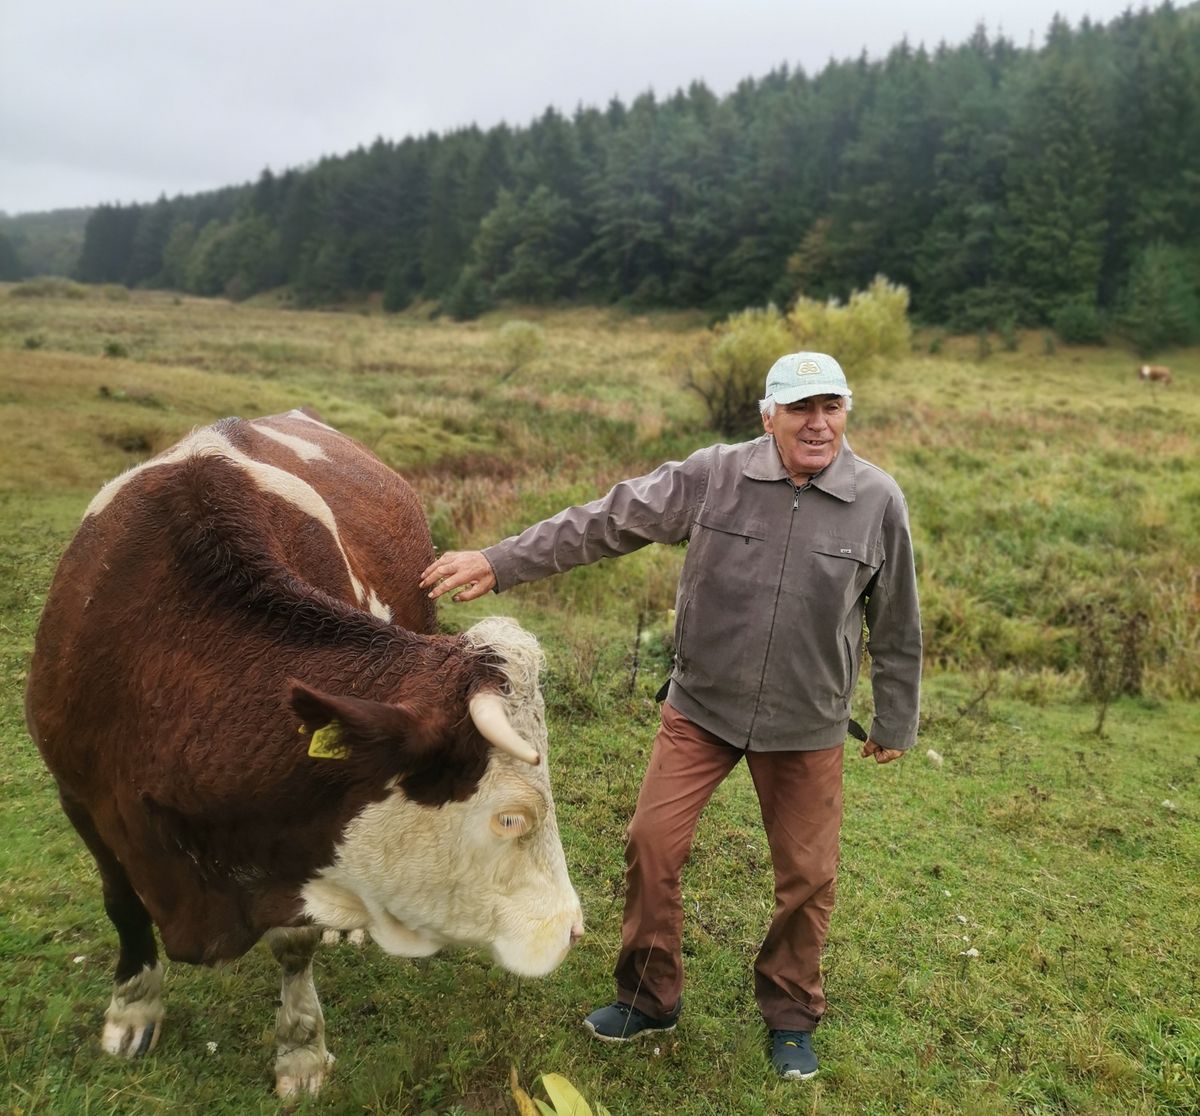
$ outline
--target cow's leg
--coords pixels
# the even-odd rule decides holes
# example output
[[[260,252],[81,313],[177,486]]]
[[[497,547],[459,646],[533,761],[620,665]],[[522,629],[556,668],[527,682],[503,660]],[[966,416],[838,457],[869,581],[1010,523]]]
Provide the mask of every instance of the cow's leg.
[[[101,839],[88,812],[79,804],[60,794],[64,811],[95,859],[101,877],[105,910],[118,933],[120,952],[114,975],[113,993],[106,1012],[101,1042],[106,1052],[133,1059],[152,1050],[158,1041],[164,1016],[162,993],[162,967],[158,959],[151,918],[118,859]]]
[[[324,1022],[313,979],[312,958],[321,935],[317,928],[278,928],[268,932],[265,939],[282,968],[282,988],[276,1023],[276,1091],[281,1098],[293,1097],[303,1093],[317,1094],[334,1059],[324,1045]]]

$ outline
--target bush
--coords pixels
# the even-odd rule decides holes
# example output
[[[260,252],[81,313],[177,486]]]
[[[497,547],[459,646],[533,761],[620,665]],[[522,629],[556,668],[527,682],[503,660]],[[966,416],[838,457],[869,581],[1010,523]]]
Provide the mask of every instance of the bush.
[[[505,323],[498,332],[494,347],[498,355],[503,359],[505,366],[501,379],[506,379],[535,360],[544,351],[546,343],[544,329],[531,321],[512,320]]]
[[[1158,241],[1144,249],[1134,264],[1122,302],[1120,324],[1123,332],[1134,344],[1140,355],[1147,356],[1167,346],[1191,344],[1200,334],[1200,303],[1186,254],[1180,248]]]
[[[880,274],[865,291],[854,291],[845,305],[835,300],[820,302],[804,298],[798,299],[787,318],[795,339],[795,348],[825,352],[835,357],[850,374],[869,366],[882,358],[899,356],[909,352],[911,345],[911,328],[908,317],[909,291],[904,285],[893,284]]]
[[[104,344],[103,355],[108,358],[126,358],[128,355],[128,350],[122,343],[110,340]]]
[[[401,262],[396,262],[387,270],[382,296],[382,309],[388,313],[397,313],[406,309],[414,301],[416,292],[411,273],[411,265]]]
[[[710,425],[726,437],[743,436],[759,427],[758,401],[764,389],[766,373],[775,360],[796,347],[787,323],[777,308],[769,306],[764,309],[749,309],[732,315],[713,328],[705,344],[702,367],[686,374],[685,385],[700,395],[708,412]]]
[[[1102,315],[1095,303],[1081,300],[1071,300],[1059,306],[1052,316],[1052,325],[1055,332],[1065,344],[1102,344],[1104,340],[1104,323]]]
[[[1020,340],[1015,321],[1011,319],[1004,319],[999,323],[997,330],[1004,352],[1018,352]]]
[[[1039,318],[1032,295],[1024,288],[995,283],[961,291],[947,299],[948,327],[955,332],[964,333],[998,329],[1003,321],[1027,326],[1039,324]]]
[[[465,267],[454,285],[442,301],[442,308],[456,321],[466,321],[476,319],[491,306],[492,300],[489,287],[479,274],[472,267]]]
[[[10,297],[27,298],[51,298],[82,299],[87,298],[87,292],[84,286],[62,277],[52,276],[44,276],[25,281],[14,287],[10,292]]]

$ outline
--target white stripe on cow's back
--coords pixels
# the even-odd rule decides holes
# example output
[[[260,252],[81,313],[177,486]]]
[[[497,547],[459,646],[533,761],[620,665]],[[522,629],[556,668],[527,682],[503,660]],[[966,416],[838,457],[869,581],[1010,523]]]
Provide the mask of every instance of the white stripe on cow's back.
[[[193,455],[193,441],[198,435],[209,431],[197,431],[164,453],[148,461],[132,467],[105,484],[89,504],[84,514],[84,519],[97,515],[104,511],[120,490],[139,474],[149,469],[177,462]]]
[[[313,417],[307,414],[301,408],[295,408],[288,413],[287,417],[295,419],[300,419],[313,424],[327,430],[337,433],[336,429]]]
[[[252,428],[257,432],[267,436],[293,452],[305,462],[323,459],[328,459],[328,455],[320,445],[306,440],[295,435],[287,434],[262,423],[256,422],[251,424]]]
[[[221,457],[237,465],[261,489],[279,497],[325,526],[342,556],[356,598],[361,605],[365,604],[373,614],[390,622],[392,610],[379,600],[373,589],[368,592],[354,573],[342,543],[334,515],[326,501],[309,483],[278,467],[257,461],[236,448],[213,428],[203,428],[194,432],[177,445],[158,457],[128,470],[103,487],[87,508],[84,518],[100,514],[112,501],[122,488],[143,471],[174,463],[190,457],[208,456]]]
[[[368,592],[367,607],[368,611],[389,623],[393,620],[393,613],[390,607],[379,598],[372,587]]]

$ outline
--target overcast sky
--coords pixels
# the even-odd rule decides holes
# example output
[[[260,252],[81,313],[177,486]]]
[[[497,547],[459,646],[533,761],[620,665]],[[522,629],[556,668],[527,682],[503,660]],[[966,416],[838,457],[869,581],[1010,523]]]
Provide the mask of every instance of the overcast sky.
[[[1022,46],[1041,43],[1055,9],[1076,26],[1084,16],[1107,23],[1136,0],[910,0],[905,4],[865,0],[548,0],[147,0],[0,0],[0,209],[10,214],[111,201],[141,202],[255,179],[265,166],[279,171],[372,142],[475,124],[524,126],[551,105],[569,114],[579,105],[603,107],[615,95],[626,103],[649,89],[662,98],[700,78],[719,96],[783,63],[815,73],[831,58],[882,55],[905,36],[914,44],[961,43],[979,21]]]

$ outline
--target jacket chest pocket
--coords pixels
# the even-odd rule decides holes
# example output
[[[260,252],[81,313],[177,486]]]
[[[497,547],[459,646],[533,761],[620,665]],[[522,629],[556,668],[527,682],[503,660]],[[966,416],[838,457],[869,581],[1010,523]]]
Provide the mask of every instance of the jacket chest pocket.
[[[698,515],[689,540],[689,549],[696,551],[696,558],[704,561],[721,563],[725,576],[736,575],[736,570],[750,571],[747,567],[755,564],[767,535],[766,525],[762,520],[743,514],[704,510]]]
[[[696,524],[691,537],[693,543],[708,537],[714,537],[721,545],[740,544],[744,546],[765,540],[767,536],[766,523],[760,519],[737,513],[723,513],[704,509],[697,517]]]
[[[809,550],[804,591],[816,595],[835,594],[843,599],[853,600],[862,595],[881,565],[882,557],[877,547],[870,545],[859,539],[845,539],[834,536],[826,536],[813,542]]]

